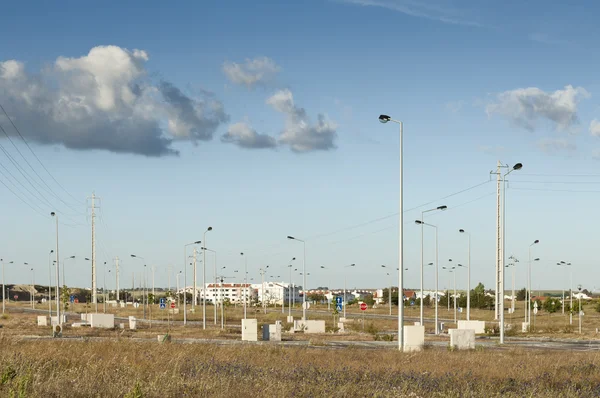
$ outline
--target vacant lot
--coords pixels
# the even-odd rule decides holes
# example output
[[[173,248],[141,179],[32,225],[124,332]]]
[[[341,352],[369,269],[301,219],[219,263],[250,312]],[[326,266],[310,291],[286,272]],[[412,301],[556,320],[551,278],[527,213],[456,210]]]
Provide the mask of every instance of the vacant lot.
[[[554,353],[511,351],[489,351],[455,352],[429,349],[421,353],[404,354],[391,350],[337,349],[285,347],[265,345],[219,346],[200,344],[167,344],[134,342],[129,340],[92,342],[62,340],[24,341],[14,338],[0,337],[0,396],[139,397],[160,397],[183,396],[226,397],[256,394],[267,396],[360,397],[559,397],[595,397],[600,395],[600,355],[593,353]]]

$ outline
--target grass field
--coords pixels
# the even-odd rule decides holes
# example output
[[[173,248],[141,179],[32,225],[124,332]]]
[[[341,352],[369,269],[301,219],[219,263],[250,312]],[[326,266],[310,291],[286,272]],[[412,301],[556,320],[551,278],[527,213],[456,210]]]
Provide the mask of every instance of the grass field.
[[[144,343],[122,340],[111,342],[89,342],[67,340],[21,341],[15,338],[0,337],[0,397],[52,397],[57,396],[82,397],[227,397],[258,394],[264,396],[341,397],[597,397],[600,393],[600,355],[593,353],[572,353],[567,355],[555,352],[493,351],[452,352],[441,349],[428,349],[421,353],[405,354],[390,350],[368,350],[355,348],[328,350],[321,347],[306,348],[250,345],[232,346]]]

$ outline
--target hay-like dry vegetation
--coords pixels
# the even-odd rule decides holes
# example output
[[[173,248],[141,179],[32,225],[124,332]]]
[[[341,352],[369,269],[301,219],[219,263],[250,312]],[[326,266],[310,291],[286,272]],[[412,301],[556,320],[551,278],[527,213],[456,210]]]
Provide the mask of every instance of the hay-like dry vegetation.
[[[394,350],[328,349],[321,347],[285,347],[273,345],[252,345],[219,346],[208,344],[191,344],[136,342],[126,339],[114,341],[75,341],[66,339],[27,341],[11,337],[0,337],[0,397],[54,397],[58,396],[81,397],[227,397],[248,395],[313,397],[597,397],[600,393],[600,355],[596,353],[570,353],[509,350],[450,352],[443,349],[428,349],[421,353],[403,354]]]

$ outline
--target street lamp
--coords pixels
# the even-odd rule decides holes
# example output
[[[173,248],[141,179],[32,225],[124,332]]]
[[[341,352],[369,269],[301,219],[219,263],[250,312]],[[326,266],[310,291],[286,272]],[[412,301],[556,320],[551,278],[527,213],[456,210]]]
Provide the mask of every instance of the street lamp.
[[[520,261],[515,257],[510,255],[509,259],[513,261],[506,266],[512,266],[512,285],[511,306],[511,313],[515,313],[515,299],[516,301],[515,292],[515,270],[516,264]]]
[[[571,264],[570,262],[560,261],[561,262],[557,265],[564,266],[568,266],[570,269],[570,289],[569,287],[570,295],[570,324],[572,324],[572,313],[573,303],[572,298],[573,300],[572,287],[572,269]],[[564,288],[563,290],[563,315],[564,313]]]
[[[143,264],[144,268],[144,274],[143,279],[144,277],[144,282],[142,290],[142,296],[143,314],[145,320],[146,318],[146,305],[147,301],[146,296],[146,264]],[[145,259],[142,257],[132,254],[130,255],[131,258],[135,258],[143,261],[144,263]]]
[[[425,213],[436,211],[445,210],[447,209],[447,206],[443,205],[432,209],[422,211],[421,216],[420,223],[416,223],[421,225],[421,260],[420,269],[421,273],[420,288],[421,292],[420,297],[421,295],[420,306],[420,324],[424,326],[424,305],[423,301],[424,283],[424,258],[423,260],[424,254],[424,217]]]
[[[248,296],[247,275],[248,277],[247,268],[247,255],[246,257],[242,251],[240,254],[244,259],[244,285],[242,290],[244,299],[244,319],[248,318],[247,317],[247,304]]]
[[[203,329],[206,329],[206,260],[205,255],[206,251],[203,251],[203,293],[204,291],[203,300]],[[206,233],[212,231],[213,228],[210,225],[203,234],[203,238],[204,246],[207,246],[206,241]]]
[[[438,252],[439,254],[438,245],[438,230],[437,226],[431,224],[425,223],[420,220],[415,220],[415,223],[423,227],[423,225],[431,227],[435,229],[435,245],[436,249],[435,260],[435,287],[436,291],[435,296],[435,335],[439,334],[438,315],[438,306],[439,278],[438,274],[439,270],[439,263]],[[421,304],[423,303],[423,299],[421,297]],[[444,208],[447,206],[439,206]]]
[[[51,295],[51,291],[52,293],[51,287],[52,283],[51,272],[51,267],[52,263],[51,256],[54,252],[54,250],[50,250],[49,255],[49,263],[48,261],[49,268],[49,275],[48,294],[48,303],[49,317],[51,318],[52,313],[51,312],[51,302],[52,304]]]
[[[293,291],[291,290],[293,289],[292,284],[292,265],[291,263],[297,258],[293,257],[290,261],[290,264],[287,266],[290,270],[290,277],[288,287],[288,318],[291,317],[291,308]],[[282,303],[282,313],[284,313],[284,306],[285,298],[283,298]]]
[[[307,321],[306,308],[306,297],[307,293],[306,278],[306,248],[305,241],[294,237],[292,236],[287,236],[287,239],[292,240],[294,240],[302,243],[303,245],[303,292],[304,290],[303,297],[303,321]]]
[[[214,260],[214,277],[215,289],[218,282],[217,277],[217,253],[215,250],[209,249],[206,247],[201,247],[201,249],[204,253],[207,251],[209,251],[213,253],[215,257]],[[217,318],[218,316],[217,311],[217,307],[215,304],[214,309],[214,325],[217,325]],[[205,260],[205,254],[203,257],[203,263]],[[205,267],[207,265],[203,264],[204,268]]]
[[[66,260],[73,259],[74,259],[77,257],[73,255],[74,256],[70,256],[63,259],[62,268],[62,282],[63,286],[66,286],[65,281],[65,274],[66,274],[65,270],[65,266]]]
[[[580,285],[578,285],[579,294],[578,299],[578,309],[579,315],[578,313],[579,323],[579,334],[583,333],[582,332],[582,317],[581,298],[581,294],[582,286]]]
[[[183,287],[184,293],[184,326],[187,325],[187,312],[186,308],[187,296],[187,290],[186,292],[187,286],[186,287],[187,282],[187,264],[186,266],[187,259],[187,255],[186,248],[191,245],[201,244],[201,240],[184,245],[184,289]],[[203,329],[205,329],[205,319],[203,319]]]
[[[454,312],[454,321],[455,325],[457,323],[456,304],[456,279],[455,266],[451,267],[442,267],[442,269],[444,269],[448,270],[448,272],[453,274],[454,280],[454,292],[453,296]],[[448,297],[448,311],[450,310],[449,305],[450,307],[450,302]],[[452,261],[451,259],[448,261]]]
[[[504,319],[504,286],[505,282],[504,278],[505,274],[504,270],[506,262],[505,247],[505,207],[506,178],[512,171],[519,170],[524,166],[520,163],[517,163],[504,174],[503,181],[502,213],[502,264],[500,268],[501,276],[501,284],[500,289],[501,298],[499,301],[500,306],[499,310],[500,314],[500,344],[504,344],[504,336],[505,332],[504,327],[505,326]]]
[[[399,258],[399,293],[398,291],[399,299],[398,328],[398,346],[401,351],[404,349],[404,335],[403,330],[404,322],[403,318],[404,314],[404,306],[400,304],[403,300],[404,296],[403,291],[403,215],[403,122],[393,119],[387,115],[380,115],[378,120],[382,123],[393,122],[399,124]]]
[[[58,324],[60,329],[62,330],[62,321],[60,311],[60,303],[59,298],[60,294],[59,283],[60,279],[59,278],[59,239],[58,220],[58,216],[55,212],[51,212],[51,216],[56,218],[56,223],[56,303]]]
[[[539,243],[539,240],[535,240],[534,242],[529,245],[529,247],[528,254],[529,252],[528,261],[529,259],[528,266],[528,303],[527,307],[528,315],[528,320],[526,320],[530,323],[527,325],[531,325],[531,267],[532,263],[531,254],[531,247]],[[534,260],[535,261],[539,261],[539,257],[538,259]]]
[[[463,229],[459,229],[459,233],[467,234],[468,238],[468,252],[467,275],[467,311],[466,316],[468,322],[470,319],[470,269],[471,247],[471,234]],[[514,296],[514,291],[513,294]]]

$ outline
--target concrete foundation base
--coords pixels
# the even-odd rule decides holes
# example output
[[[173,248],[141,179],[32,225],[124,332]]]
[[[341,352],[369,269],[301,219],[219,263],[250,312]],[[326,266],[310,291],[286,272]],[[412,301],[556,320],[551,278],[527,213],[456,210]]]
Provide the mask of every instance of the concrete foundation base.
[[[458,329],[471,329],[475,331],[475,334],[484,334],[485,332],[485,321],[469,320],[471,321],[463,320],[459,320],[458,323]]]
[[[137,326],[136,323],[136,318],[133,316],[129,316],[128,320],[129,322],[129,329],[132,330],[136,330]]]
[[[48,320],[46,316],[38,316],[37,319],[37,326],[48,326]]]
[[[305,324],[304,331],[304,333],[308,334],[325,333],[325,321],[323,320],[307,320],[303,323]]]
[[[424,333],[425,331],[424,326],[404,326],[404,352],[422,351],[424,344]]]
[[[263,325],[263,335],[262,337],[263,341],[281,341],[282,330],[281,329],[281,324],[278,320],[277,323],[268,325]]]
[[[114,314],[107,314],[93,313],[88,315],[88,321],[92,328],[104,328],[111,329],[115,327],[114,318]]]
[[[287,323],[293,323],[294,321],[294,317],[292,316],[287,316]]]
[[[475,330],[471,329],[449,329],[450,341],[450,345],[454,348],[460,350],[475,349]]]
[[[529,330],[529,322],[522,322],[522,331],[523,333],[527,333]]]

